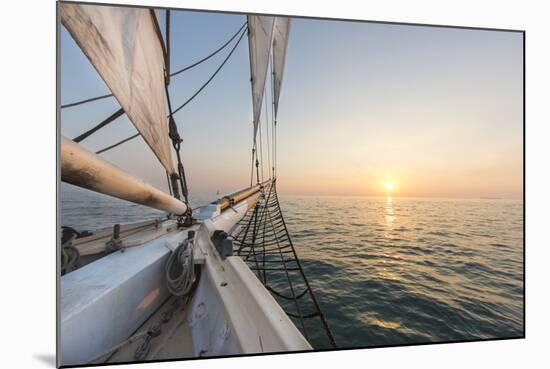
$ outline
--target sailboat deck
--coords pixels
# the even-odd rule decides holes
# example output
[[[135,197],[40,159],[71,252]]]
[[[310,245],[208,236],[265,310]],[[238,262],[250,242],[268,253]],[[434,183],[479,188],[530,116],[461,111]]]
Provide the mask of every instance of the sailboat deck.
[[[137,340],[121,348],[112,355],[107,361],[107,363],[114,363],[155,360],[176,359],[194,357],[192,336],[188,321],[188,314],[189,300],[184,300],[178,308],[173,313],[171,317],[166,323],[162,323],[164,313],[169,312],[172,308],[175,297],[170,297],[135,331],[138,332],[146,331],[156,324],[160,325],[161,329],[160,335],[152,338],[150,342],[150,351],[144,358],[136,359],[135,354],[139,347],[145,341],[144,337]]]

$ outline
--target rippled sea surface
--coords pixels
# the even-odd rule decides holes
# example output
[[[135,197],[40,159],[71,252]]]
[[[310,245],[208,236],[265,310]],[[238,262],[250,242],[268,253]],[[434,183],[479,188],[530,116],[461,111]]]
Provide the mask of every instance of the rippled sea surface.
[[[470,199],[466,200],[387,197],[302,197],[281,195],[280,200],[288,228],[307,275],[334,334],[339,347],[359,347],[493,338],[516,337],[523,335],[523,205],[521,201],[494,199]],[[62,185],[61,192],[61,223],[83,229],[92,229],[111,225],[117,222],[131,222],[154,217],[163,213]],[[316,348],[328,347],[322,337],[322,329],[313,333],[312,342]]]

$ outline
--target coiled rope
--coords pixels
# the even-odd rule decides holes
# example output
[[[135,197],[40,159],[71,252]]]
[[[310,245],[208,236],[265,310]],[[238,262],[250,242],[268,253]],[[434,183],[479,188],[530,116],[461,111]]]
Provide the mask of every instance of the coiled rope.
[[[63,245],[61,249],[61,276],[75,269],[80,258],[80,254],[77,248],[71,245]]]
[[[77,231],[73,227],[62,226],[61,249],[61,276],[72,271],[76,268],[80,257],[79,251],[76,247],[72,245],[72,241],[77,238],[81,236],[81,233]]]
[[[186,306],[192,295],[195,278],[195,271],[193,259],[193,250],[195,231],[189,231],[187,239],[178,245],[178,246],[170,255],[166,264],[166,274],[167,288],[174,298],[169,309],[161,314],[160,321],[152,325],[146,330],[141,331],[131,336],[125,340],[92,358],[87,364],[96,363],[101,359],[104,359],[123,347],[132,343],[139,339],[144,338],[143,342],[136,348],[134,358],[141,361],[145,359],[151,350],[152,344],[152,339],[158,336],[162,333],[162,325],[170,321],[174,314],[181,306],[185,299],[184,307]]]
[[[168,291],[173,295],[177,297],[185,296],[191,291],[193,284],[195,271],[193,257],[194,235],[195,231],[189,231],[188,238],[179,245],[170,255],[167,261],[165,273]]]

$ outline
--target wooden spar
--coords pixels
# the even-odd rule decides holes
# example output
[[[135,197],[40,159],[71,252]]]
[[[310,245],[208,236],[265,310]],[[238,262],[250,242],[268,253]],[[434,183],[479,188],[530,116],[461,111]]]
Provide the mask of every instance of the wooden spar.
[[[165,211],[178,215],[184,214],[187,210],[186,204],[177,199],[138,179],[105,160],[98,155],[87,150],[78,144],[67,138],[61,136],[61,181],[87,189],[153,208]]]
[[[228,195],[218,200],[217,200],[216,204],[220,206],[220,212],[239,202],[260,191],[262,187],[264,187],[271,183],[273,180],[270,179],[262,183]]]

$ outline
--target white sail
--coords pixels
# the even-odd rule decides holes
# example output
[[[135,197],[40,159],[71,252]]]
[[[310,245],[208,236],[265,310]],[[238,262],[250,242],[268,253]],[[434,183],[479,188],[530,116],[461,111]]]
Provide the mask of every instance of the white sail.
[[[249,47],[251,74],[253,109],[254,137],[256,141],[256,134],[258,127],[260,117],[269,62],[271,46],[273,41],[274,17],[266,16],[256,16],[248,15],[249,41]]]
[[[273,41],[273,97],[275,116],[277,116],[278,109],[278,105],[282,82],[284,71],[288,41],[289,37],[291,22],[291,18],[285,17],[276,17],[275,21]]]
[[[165,66],[163,46],[159,32],[155,13],[151,10],[143,8],[119,7],[61,3],[60,8],[61,21],[109,87],[129,118],[165,168],[170,173],[175,173],[168,139],[167,115],[165,91]]]

